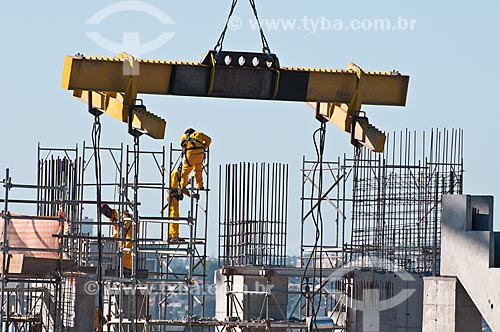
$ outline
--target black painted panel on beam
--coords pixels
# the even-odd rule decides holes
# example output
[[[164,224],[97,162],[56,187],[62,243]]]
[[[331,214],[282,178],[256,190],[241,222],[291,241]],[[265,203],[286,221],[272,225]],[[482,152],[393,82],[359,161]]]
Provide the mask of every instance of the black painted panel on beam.
[[[276,71],[271,69],[249,68],[239,68],[223,66],[217,66],[215,72],[213,86],[210,96],[215,97],[234,98],[257,99],[272,99],[275,87],[275,81]],[[174,66],[172,70],[172,75],[170,85],[170,93],[176,95],[201,96],[207,96],[209,92],[210,78],[212,71],[212,67],[208,66]]]
[[[257,99],[272,99],[275,81],[274,82],[275,71],[270,69],[248,68],[238,68],[222,66],[216,66],[214,84],[211,96],[218,97]]]
[[[280,71],[280,77],[279,88],[278,93],[275,99],[281,100],[300,101],[306,101],[307,97],[309,78],[309,72],[293,71]]]
[[[203,96],[207,96],[210,74],[210,68],[201,66],[173,66],[172,71],[170,85],[170,93],[174,95]]]

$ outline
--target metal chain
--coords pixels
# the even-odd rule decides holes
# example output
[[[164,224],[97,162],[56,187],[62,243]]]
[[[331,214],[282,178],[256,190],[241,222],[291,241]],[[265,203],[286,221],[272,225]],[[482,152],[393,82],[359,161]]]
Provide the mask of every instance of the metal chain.
[[[255,2],[255,0],[249,0],[251,6],[258,25],[262,43],[263,48],[262,49],[263,53],[271,54],[271,50],[270,49],[261,24],[259,19]]]
[[[219,52],[222,50],[224,38],[227,31],[230,19],[232,16],[235,8],[237,4],[238,0],[233,0],[229,14],[227,18],[225,26],[218,41],[214,48],[214,51]]]
[[[264,33],[258,14],[255,2],[255,0],[249,0],[254,15],[259,28],[260,36],[261,36],[262,48],[263,53],[272,54],[267,40]],[[228,27],[231,18],[234,12],[234,10],[239,0],[233,0],[229,14],[226,21],[225,26],[214,48],[214,52],[219,52],[223,49],[223,44]]]

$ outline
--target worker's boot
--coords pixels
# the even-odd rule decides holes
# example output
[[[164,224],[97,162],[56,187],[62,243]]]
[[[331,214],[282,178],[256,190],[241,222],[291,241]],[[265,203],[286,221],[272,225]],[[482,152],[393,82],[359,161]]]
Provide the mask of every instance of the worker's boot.
[[[181,191],[183,194],[189,197],[191,197],[191,194],[189,190],[185,188],[182,188]],[[200,197],[198,193],[193,193],[193,197],[195,200],[199,200],[199,196]]]
[[[181,238],[177,237],[170,237],[172,238],[168,238],[169,245],[170,244],[181,244],[185,243],[185,240]]]

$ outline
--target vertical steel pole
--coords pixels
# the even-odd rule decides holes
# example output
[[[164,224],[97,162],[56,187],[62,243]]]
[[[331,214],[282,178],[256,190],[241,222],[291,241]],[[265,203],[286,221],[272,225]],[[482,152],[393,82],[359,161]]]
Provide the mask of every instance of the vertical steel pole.
[[[7,227],[10,220],[10,213],[8,209],[9,190],[11,189],[11,180],[8,167],[6,170],[6,176],[4,180],[5,195],[4,200],[3,223],[3,228],[2,251],[2,273],[1,296],[0,325],[3,332],[3,323],[6,312],[6,309],[4,303],[6,299],[5,293],[6,283],[6,264],[7,256],[9,248],[8,249]]]
[[[194,205],[194,197],[195,191],[193,178],[191,178],[190,201],[190,210],[188,214],[189,230],[188,255],[188,267],[186,281],[188,292],[188,311],[187,332],[192,332],[193,306],[194,295],[193,292],[193,282],[194,252],[195,254],[194,245],[194,235],[195,221],[193,217]]]
[[[138,256],[138,250],[137,227],[139,222],[138,211],[138,200],[139,180],[138,182],[139,174],[139,161],[140,157],[139,146],[139,136],[134,136],[134,174],[133,191],[134,195],[133,206],[132,237],[132,248],[131,252],[132,260],[132,274],[131,278],[132,283],[131,306],[132,310],[131,311],[131,332],[135,332],[136,331],[138,315],[137,314],[137,305],[136,292],[137,278]],[[124,233],[124,238],[126,235]]]

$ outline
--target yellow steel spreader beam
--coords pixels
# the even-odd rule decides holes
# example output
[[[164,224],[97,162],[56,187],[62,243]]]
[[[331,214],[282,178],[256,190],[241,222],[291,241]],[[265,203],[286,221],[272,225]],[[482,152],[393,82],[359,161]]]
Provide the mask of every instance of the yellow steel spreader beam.
[[[363,104],[405,106],[409,77],[395,72],[378,72],[364,71],[358,85],[358,76],[354,70],[314,69],[283,67],[279,68],[241,67],[230,65],[207,65],[203,63],[156,60],[137,59],[138,68],[137,75],[137,93],[145,94],[195,96],[312,102],[334,102],[349,103],[354,96],[357,86],[362,90]],[[125,92],[129,81],[129,76],[124,74],[124,60],[117,58],[73,56],[67,56],[65,60],[61,87],[68,90],[89,90],[94,91]]]
[[[136,59],[123,52],[118,58],[74,56],[66,56],[61,86],[69,90],[75,90],[74,96],[88,102],[88,91],[93,91],[93,101],[94,107],[122,121],[127,122],[127,110],[138,93],[149,94],[233,98],[306,102],[317,104],[318,116],[323,117],[351,135],[351,142],[365,146],[374,152],[383,152],[386,135],[370,124],[365,116],[360,116],[361,104],[376,105],[401,106],[406,105],[409,77],[395,72],[381,72],[365,71],[351,63],[346,70],[328,69],[312,69],[288,67],[280,67],[278,59],[273,55],[238,52],[225,52],[215,53],[211,51],[206,54],[200,63],[158,60]],[[147,116],[137,113],[135,117],[136,126],[154,138],[163,138],[166,121],[148,112]]]

